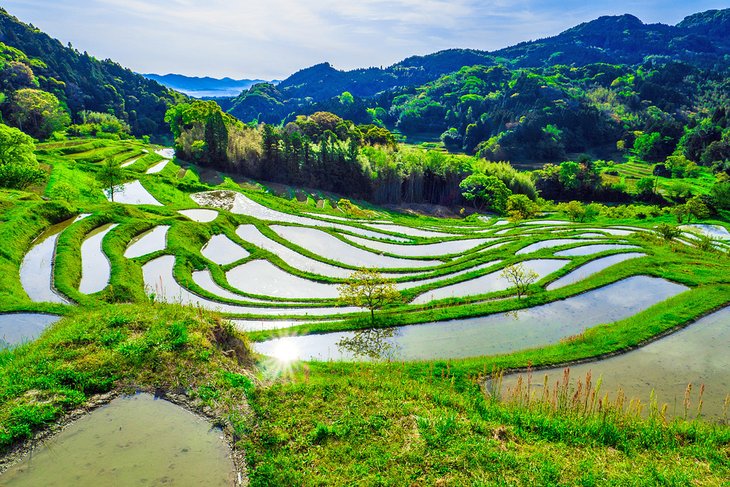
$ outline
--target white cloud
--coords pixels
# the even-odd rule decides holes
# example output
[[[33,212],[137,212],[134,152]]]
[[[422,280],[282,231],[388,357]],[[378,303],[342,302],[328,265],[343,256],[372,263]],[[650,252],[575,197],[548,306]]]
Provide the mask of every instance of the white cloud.
[[[714,0],[701,0],[690,6],[678,3],[674,8],[658,8],[658,0],[628,2],[600,0],[588,4],[578,0],[362,0],[351,2],[339,0],[269,0],[259,1],[211,0],[4,0],[4,5],[11,13],[60,39],[101,58],[111,58],[139,72],[180,72],[185,74],[269,78],[286,76],[294,71],[326,60],[343,69],[391,64],[411,55],[424,54],[451,47],[466,47],[491,50],[526,40],[553,35],[568,27],[604,14],[615,14],[631,11],[640,17],[646,12],[680,17],[679,9],[686,13],[711,7]]]

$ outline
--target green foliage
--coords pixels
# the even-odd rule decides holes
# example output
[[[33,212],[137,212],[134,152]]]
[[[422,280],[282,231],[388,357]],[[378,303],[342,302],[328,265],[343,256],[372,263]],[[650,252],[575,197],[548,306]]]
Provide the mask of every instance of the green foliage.
[[[34,144],[31,137],[17,129],[0,124],[0,187],[22,189],[32,184],[38,183],[44,180],[46,176],[45,172],[41,170],[34,154]]]
[[[506,211],[512,221],[517,221],[534,217],[540,209],[539,205],[531,200],[527,196],[520,194],[514,194],[509,196],[507,200]]]
[[[600,210],[598,206],[594,204],[590,204],[586,205],[578,201],[573,200],[567,203],[561,203],[558,207],[558,209],[567,215],[571,221],[580,222],[581,223],[595,219],[598,215]]]
[[[36,89],[24,88],[14,92],[9,103],[8,120],[23,131],[39,139],[45,139],[55,132],[64,130],[70,122],[70,117],[53,94]]]
[[[467,201],[471,201],[476,209],[481,209],[485,207],[500,214],[505,213],[508,198],[512,193],[501,180],[493,176],[487,176],[483,174],[475,173],[462,180],[459,185],[462,190],[462,195]]]
[[[367,269],[361,269],[349,276],[345,283],[338,287],[341,302],[347,305],[366,308],[370,311],[371,317],[371,325],[375,325],[375,311],[381,309],[386,306],[397,303],[401,300],[401,295],[396,289],[393,280],[384,278],[377,270]]]
[[[506,280],[514,288],[517,293],[518,299],[521,299],[523,295],[526,295],[529,289],[529,286],[539,279],[539,274],[533,270],[525,267],[523,263],[517,263],[506,267],[501,271],[500,276]]]

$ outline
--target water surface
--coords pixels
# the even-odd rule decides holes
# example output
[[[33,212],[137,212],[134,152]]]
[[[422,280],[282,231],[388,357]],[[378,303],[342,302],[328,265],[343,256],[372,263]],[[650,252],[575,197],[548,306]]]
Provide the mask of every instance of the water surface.
[[[25,291],[32,302],[48,302],[68,304],[68,300],[56,293],[53,284],[53,272],[56,244],[62,230],[72,224],[77,219],[70,219],[64,222],[51,226],[39,236],[24,257],[20,267],[20,280]]]
[[[211,426],[207,421],[165,400],[157,400],[147,393],[118,398],[71,424],[60,433],[39,447],[21,463],[11,468],[0,477],[0,484],[7,486],[81,487],[163,485],[179,485],[232,486],[235,478],[231,452],[220,430]]]
[[[645,253],[623,253],[609,256],[594,260],[577,268],[571,272],[546,286],[546,290],[552,290],[572,284],[582,280],[609,267],[628,260],[646,256]]]
[[[153,197],[140,182],[139,179],[131,182],[118,185],[113,187],[113,192],[114,202],[125,204],[138,205],[145,205],[162,206],[162,204]],[[104,192],[104,194],[110,202],[112,198],[108,187]]]
[[[573,386],[579,378],[584,380],[587,373],[591,371],[593,384],[602,376],[602,391],[614,395],[620,387],[629,398],[638,397],[644,404],[649,404],[651,389],[655,391],[659,404],[668,403],[668,414],[675,415],[684,415],[683,401],[686,385],[692,383],[690,417],[694,417],[697,411],[699,388],[704,383],[703,414],[712,419],[721,419],[724,399],[730,391],[730,323],[730,306],[697,321],[686,328],[631,352],[606,359],[569,367]],[[563,368],[534,372],[532,381],[539,396],[542,390],[543,378],[547,373],[551,389],[558,378],[562,378]],[[514,387],[516,375],[504,377],[503,388]]]
[[[33,313],[10,313],[8,314],[0,314],[0,349],[18,345],[38,338],[45,329],[52,324],[60,320],[61,316],[47,314]]]
[[[211,239],[205,244],[201,250],[201,254],[213,262],[220,265],[226,265],[248,257],[250,253],[223,234],[218,234],[211,237]]]
[[[170,225],[161,225],[153,228],[133,238],[124,253],[124,257],[129,258],[135,258],[166,249],[166,238]]]
[[[89,233],[87,237],[82,243],[80,250],[81,255],[82,273],[79,288],[80,292],[86,294],[93,294],[101,291],[108,285],[111,274],[111,265],[107,257],[102,250],[102,243],[105,236],[118,225],[116,224],[108,224],[100,227]]]
[[[685,291],[686,287],[658,278],[643,276],[634,276],[601,288],[563,300],[531,308],[514,313],[500,313],[481,317],[396,327],[394,336],[385,338],[395,360],[423,360],[459,358],[506,353],[551,344],[602,323],[611,323],[634,315],[661,301]],[[281,338],[253,344],[257,353],[281,357],[280,351],[285,349],[290,356],[285,360],[352,360],[357,358],[352,353],[340,350],[337,343],[344,339],[353,339],[355,331]]]

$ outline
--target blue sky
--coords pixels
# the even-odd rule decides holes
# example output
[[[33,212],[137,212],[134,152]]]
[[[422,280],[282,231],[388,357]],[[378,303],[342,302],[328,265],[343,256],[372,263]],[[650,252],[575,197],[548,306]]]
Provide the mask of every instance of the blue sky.
[[[177,73],[200,76],[260,78],[265,79],[281,78],[310,65],[326,61],[341,69],[389,65],[413,54],[425,54],[446,48],[459,47],[493,50],[523,41],[555,35],[567,28],[603,15],[630,13],[649,23],[676,23],[689,14],[714,8],[727,8],[728,1],[700,0],[685,1],[563,0],[358,0],[354,2],[339,0],[33,0],[3,0],[2,7],[23,21],[32,24],[62,41],[99,58],[110,58],[138,72]]]

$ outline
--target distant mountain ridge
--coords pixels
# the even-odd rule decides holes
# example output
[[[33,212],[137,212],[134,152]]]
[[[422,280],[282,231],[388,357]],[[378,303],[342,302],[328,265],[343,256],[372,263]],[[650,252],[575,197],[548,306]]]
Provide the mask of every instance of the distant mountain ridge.
[[[730,9],[707,11],[691,15],[675,26],[660,24],[645,24],[634,15],[606,16],[581,24],[552,37],[522,43],[492,52],[467,49],[451,49],[423,56],[413,56],[384,69],[372,68],[341,71],[326,63],[318,64],[293,74],[275,87],[262,84],[253,85],[230,103],[228,112],[245,121],[252,120],[277,122],[306,106],[326,101],[347,91],[357,97],[370,97],[399,88],[415,87],[435,80],[464,66],[482,65],[491,66],[500,64],[515,68],[542,67],[560,64],[579,66],[597,63],[637,65],[650,56],[667,57],[704,69],[730,66]]]
[[[167,87],[197,98],[232,97],[238,96],[241,92],[248,89],[255,84],[265,82],[274,84],[278,82],[277,80],[270,81],[258,79],[233,79],[229,77],[220,78],[206,77],[195,77],[178,74],[168,74],[162,75],[151,73],[141,75],[147,78],[154,80]]]

